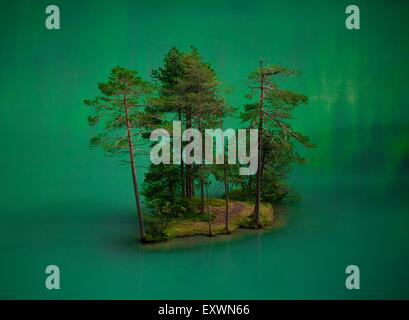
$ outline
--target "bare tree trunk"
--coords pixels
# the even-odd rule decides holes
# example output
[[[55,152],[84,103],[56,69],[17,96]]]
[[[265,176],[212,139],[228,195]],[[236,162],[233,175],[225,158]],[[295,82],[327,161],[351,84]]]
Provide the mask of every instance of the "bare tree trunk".
[[[185,185],[186,189],[186,194],[187,198],[192,198],[193,194],[192,187],[192,180],[191,182],[192,174],[192,165],[188,165],[187,163],[186,168],[186,181]],[[187,129],[191,128],[192,124],[191,112],[191,108],[188,108],[186,114],[186,129]]]
[[[224,163],[224,177],[225,195],[225,226],[226,232],[230,232],[229,229],[229,189],[228,180],[227,169],[227,165],[228,164]]]
[[[200,184],[201,198],[200,213],[203,214],[204,214],[205,200],[205,192],[204,187],[205,189],[204,177],[205,173],[204,154],[205,150],[204,146],[204,142],[203,140],[201,145],[202,151],[202,159],[200,169],[201,169],[200,176]],[[199,117],[199,131],[201,134],[203,139],[202,126],[201,120]]]
[[[180,155],[181,162],[180,165],[180,177],[181,187],[182,197],[184,197],[186,196],[185,187],[184,166],[183,157],[183,147],[181,144]],[[182,121],[182,117],[180,108],[179,107],[178,114],[178,119],[181,123]]]
[[[223,147],[223,156],[224,162],[223,160],[224,178],[225,199],[225,226],[226,232],[229,232],[229,192],[228,183],[227,166],[226,159],[224,151],[224,136],[222,131],[221,133],[221,139]],[[220,114],[220,128],[223,132],[223,123],[222,114]]]
[[[131,169],[132,171],[132,176],[134,191],[135,198],[139,223],[140,238],[143,239],[145,238],[145,234],[143,216],[138,184],[135,166],[134,153],[134,148],[132,140],[131,125],[129,119],[129,109],[128,109],[126,96],[124,96],[124,105],[126,113],[126,120],[127,134],[129,149]]]
[[[186,195],[185,187],[184,166],[183,161],[181,161],[180,168],[180,173],[181,187],[182,197],[185,197]]]
[[[261,163],[262,141],[263,119],[263,114],[264,92],[264,76],[262,68],[262,63],[260,60],[260,74],[261,78],[260,85],[260,101],[259,114],[258,137],[258,167],[256,179],[256,197],[254,213],[255,215],[255,227],[260,227],[260,207],[261,185],[261,167],[262,163]]]
[[[206,187],[207,208],[208,221],[209,235],[210,236],[214,235],[213,234],[212,231],[211,218],[209,205],[208,194],[208,188]]]
[[[205,196],[204,191],[204,180],[201,176],[200,180],[201,196],[201,200],[200,213],[203,214],[204,214],[204,200]],[[204,169],[202,164],[202,167],[201,165],[202,170]],[[202,174],[204,173],[203,171]]]

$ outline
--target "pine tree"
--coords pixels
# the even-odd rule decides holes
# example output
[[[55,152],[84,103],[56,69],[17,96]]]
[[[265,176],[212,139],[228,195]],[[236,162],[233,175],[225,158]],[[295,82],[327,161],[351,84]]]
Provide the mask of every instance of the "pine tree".
[[[151,85],[138,76],[136,71],[132,71],[121,67],[116,67],[112,69],[107,82],[97,84],[101,95],[93,99],[84,100],[85,105],[93,108],[93,115],[88,117],[88,121],[91,126],[95,125],[101,121],[104,131],[91,139],[91,146],[100,146],[107,154],[118,156],[125,154],[129,155],[129,163],[131,167],[131,171],[139,225],[140,238],[144,239],[145,235],[143,215],[135,164],[135,157],[139,149],[135,148],[142,140],[142,135],[146,133],[152,115],[147,115],[144,111],[144,106],[141,102],[145,96],[151,92]]]
[[[160,90],[160,95],[153,103],[161,107],[164,113],[174,115],[169,118],[177,119],[181,121],[185,129],[196,128],[204,135],[204,128],[212,127],[217,123],[219,111],[222,107],[222,102],[218,94],[219,83],[216,78],[214,70],[207,64],[202,61],[197,49],[192,48],[191,52],[186,53],[182,53],[175,48],[172,48],[165,57],[163,67],[158,68],[153,74],[154,78],[159,82]],[[189,198],[194,197],[195,193],[194,181],[198,178],[200,189],[200,211],[204,214],[205,204],[205,185],[207,182],[208,173],[204,166],[204,144],[202,144],[202,162],[201,166],[192,164],[180,165],[180,176],[186,178],[181,180],[181,184],[182,194]]]
[[[292,118],[292,113],[295,107],[301,104],[307,104],[307,96],[280,88],[274,80],[278,77],[287,77],[297,75],[297,72],[277,65],[264,66],[261,61],[259,70],[253,73],[249,76],[251,92],[247,96],[248,100],[253,100],[256,94],[259,94],[258,101],[247,104],[241,116],[244,121],[249,122],[250,126],[258,128],[258,170],[256,175],[254,219],[256,228],[260,225],[260,204],[262,192],[264,170],[268,159],[275,159],[270,156],[279,151],[286,145],[274,143],[274,139],[278,136],[285,136],[287,141],[292,140],[300,143],[307,147],[313,147],[308,137],[294,130],[289,122]],[[250,179],[250,190],[252,184]]]
[[[212,128],[217,122],[217,118],[223,105],[217,91],[220,84],[217,80],[215,72],[209,65],[203,62],[197,50],[193,48],[191,53],[185,54],[183,58],[184,68],[183,75],[178,79],[177,90],[178,94],[177,98],[185,111],[186,115],[186,128],[196,127],[200,132],[203,138],[205,128]],[[202,142],[202,163],[198,170],[200,186],[201,212],[204,213],[205,185],[207,178],[207,172],[204,164],[205,146]]]
[[[185,110],[178,101],[177,96],[177,85],[180,77],[182,76],[184,68],[182,58],[183,60],[183,55],[177,48],[172,47],[166,55],[163,62],[163,67],[160,67],[152,72],[153,79],[157,82],[159,89],[159,94],[157,98],[150,100],[152,104],[158,106],[157,110],[164,116],[164,125],[169,126],[169,122],[173,120],[181,121],[182,125],[186,122],[185,114]],[[185,172],[185,166],[183,162],[179,166],[179,181],[177,182],[180,186],[182,198],[186,196],[191,197],[190,186],[187,185],[187,178]],[[172,115],[167,118],[166,115]],[[166,124],[166,117],[168,122]]]

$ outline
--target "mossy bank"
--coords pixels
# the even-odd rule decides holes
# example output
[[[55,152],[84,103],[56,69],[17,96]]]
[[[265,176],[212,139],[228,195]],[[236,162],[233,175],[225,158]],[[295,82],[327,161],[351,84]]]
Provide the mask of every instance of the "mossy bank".
[[[151,223],[145,238],[141,242],[148,243],[166,241],[172,239],[186,237],[190,237],[202,235],[207,236],[215,236],[234,232],[241,228],[246,229],[255,229],[253,210],[254,212],[254,204],[248,202],[238,201],[231,201],[229,205],[229,227],[226,231],[225,217],[225,213],[224,209],[225,203],[223,199],[215,199],[209,199],[209,210],[211,218],[211,234],[209,231],[209,225],[206,213],[203,215],[197,214],[187,217],[181,217],[163,220],[157,220]],[[259,228],[265,228],[273,225],[274,219],[274,212],[273,208],[270,204],[262,203],[260,213],[260,223]]]

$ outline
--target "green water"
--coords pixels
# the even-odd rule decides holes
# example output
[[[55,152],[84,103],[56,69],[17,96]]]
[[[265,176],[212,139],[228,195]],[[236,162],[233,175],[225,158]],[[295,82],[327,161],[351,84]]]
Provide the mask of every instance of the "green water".
[[[361,8],[361,31],[347,31],[344,26],[346,1],[154,1],[150,4],[139,1],[53,1],[61,10],[61,31],[47,31],[44,26],[46,1],[19,1],[0,1],[0,23],[0,298],[231,298],[251,299],[294,298],[409,298],[409,104],[409,37],[408,3],[404,1],[353,1]],[[88,149],[88,140],[93,131],[86,124],[87,111],[80,101],[96,94],[96,82],[105,80],[110,69],[117,64],[140,70],[142,76],[147,77],[151,69],[159,66],[166,51],[173,45],[185,50],[192,44],[198,48],[206,61],[211,62],[222,82],[234,89],[228,100],[237,107],[244,103],[246,75],[257,66],[260,57],[302,71],[302,76],[287,82],[286,86],[309,95],[310,105],[296,113],[295,126],[311,137],[319,148],[306,152],[309,163],[294,170],[291,180],[304,198],[285,212],[286,227],[269,232],[247,233],[214,241],[200,239],[185,245],[155,249],[143,247],[136,242],[137,224],[128,166],[117,166],[117,160],[104,157],[100,151]],[[359,265],[361,272],[361,290],[352,292],[345,289],[345,267],[351,264]],[[45,290],[45,266],[55,264],[61,268],[61,291]],[[140,167],[139,178],[144,176]]]

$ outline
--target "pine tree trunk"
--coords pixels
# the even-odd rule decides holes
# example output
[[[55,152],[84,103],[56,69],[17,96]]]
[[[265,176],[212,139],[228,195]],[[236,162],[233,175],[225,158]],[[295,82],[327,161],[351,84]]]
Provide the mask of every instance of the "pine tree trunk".
[[[212,236],[213,235],[212,231],[211,218],[209,205],[208,192],[208,190],[206,186],[206,191],[207,207],[208,223],[209,236]]]
[[[204,186],[204,179],[202,178],[200,179],[201,195],[201,200],[200,213],[203,214],[204,214],[204,210],[205,202],[204,204],[205,199]],[[203,166],[202,164],[202,168],[203,170]]]
[[[205,200],[205,192],[204,187],[205,189],[204,178],[205,173],[204,154],[205,150],[204,146],[204,142],[203,140],[201,145],[202,151],[202,159],[200,169],[201,169],[200,176],[200,184],[201,196],[201,200],[200,213],[203,214],[204,214]],[[199,131],[203,138],[202,128],[201,119],[199,119]]]
[[[180,168],[180,173],[181,187],[182,197],[184,198],[186,196],[184,176],[184,166],[183,161],[181,161]]]
[[[192,174],[193,175],[192,169],[192,165],[187,163],[186,168],[186,181],[185,185],[186,189],[186,194],[187,198],[192,198],[194,195]],[[188,108],[186,114],[186,129],[190,129],[192,126],[192,121],[191,108]]]
[[[229,232],[229,191],[228,180],[227,169],[227,165],[228,164],[224,163],[224,177],[225,195],[225,226],[226,232]]]
[[[181,161],[180,166],[180,173],[181,191],[183,199],[186,196],[185,187],[184,167],[183,156],[183,147],[181,144],[181,150],[180,157]],[[179,108],[178,113],[178,119],[181,123],[182,120],[181,111]]]
[[[261,78],[260,85],[260,101],[259,114],[258,137],[258,166],[256,180],[256,197],[254,213],[255,215],[255,227],[259,228],[260,224],[260,208],[261,186],[261,165],[262,165],[261,161],[262,141],[263,119],[263,114],[264,92],[264,77],[262,69],[262,62],[260,62],[260,74]]]
[[[126,113],[126,120],[127,134],[129,150],[131,167],[134,192],[137,209],[139,224],[140,238],[143,239],[145,238],[145,234],[143,216],[141,203],[140,198],[139,189],[136,172],[134,156],[134,148],[132,140],[131,125],[129,119],[129,109],[128,109],[126,96],[124,96],[124,105]]]
[[[224,137],[223,132],[221,133],[222,137],[221,137],[223,148],[223,156],[224,162],[223,160],[224,179],[225,199],[225,226],[226,232],[229,232],[229,193],[228,182],[227,167],[226,158],[224,152]],[[223,123],[222,114],[220,114],[220,129],[223,130]]]

